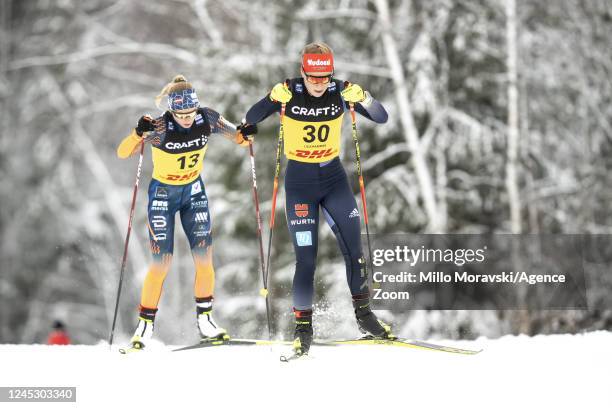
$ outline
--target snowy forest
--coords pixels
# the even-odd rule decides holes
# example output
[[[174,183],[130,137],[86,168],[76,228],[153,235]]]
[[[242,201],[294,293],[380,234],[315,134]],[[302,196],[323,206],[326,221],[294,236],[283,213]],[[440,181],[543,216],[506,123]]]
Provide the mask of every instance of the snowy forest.
[[[299,75],[300,51],[310,41],[324,41],[335,50],[336,77],[360,84],[387,108],[390,120],[382,127],[358,119],[362,164],[367,192],[371,233],[596,234],[604,238],[612,233],[612,103],[612,2],[601,0],[309,0],[223,0],[1,0],[0,53],[0,233],[0,343],[43,343],[55,319],[64,321],[75,344],[94,344],[109,337],[138,158],[118,160],[115,149],[144,113],[159,114],[153,99],[175,74],[182,74],[195,84],[201,102],[238,124],[250,106],[267,94],[275,83]],[[216,279],[215,318],[236,337],[266,337],[265,303],[260,295],[261,275],[248,151],[224,139],[211,137],[202,175],[211,205]],[[542,311],[443,311],[379,312],[400,336],[417,338],[470,338],[510,334],[569,333],[612,328],[612,274],[604,261],[587,272],[588,310]],[[321,223],[316,282],[315,330],[322,337],[352,336],[357,332],[345,279],[344,262],[330,228]],[[156,336],[168,344],[188,343],[197,339],[193,290],[194,266],[184,234],[177,225],[173,265],[165,284],[156,324]],[[151,177],[151,152],[146,148],[115,335],[124,342],[135,328],[140,291],[150,258],[146,220],[146,189]],[[279,190],[269,283],[275,333],[286,337],[292,331],[291,288],[295,259],[284,216],[283,188]],[[255,142],[257,176],[266,244],[279,123],[276,115],[261,124]],[[341,157],[359,199],[350,121],[345,117]]]

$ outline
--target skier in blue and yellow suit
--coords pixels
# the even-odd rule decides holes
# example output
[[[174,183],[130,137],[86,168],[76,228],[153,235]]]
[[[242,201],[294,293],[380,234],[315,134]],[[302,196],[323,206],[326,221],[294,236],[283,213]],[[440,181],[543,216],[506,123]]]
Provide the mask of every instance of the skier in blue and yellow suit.
[[[385,123],[388,115],[382,105],[358,85],[345,83],[333,78],[333,54],[329,46],[323,43],[312,43],[303,48],[301,77],[277,84],[268,95],[253,106],[246,115],[246,123],[258,123],[274,113],[281,111],[281,102],[286,104],[284,122],[284,152],[288,159],[285,181],[287,223],[296,255],[296,266],[293,284],[293,307],[296,325],[294,341],[294,348],[297,354],[307,354],[313,337],[312,321],[312,309],[318,237],[319,207],[335,235],[345,259],[347,280],[352,295],[358,326],[364,332],[377,337],[390,337],[389,328],[377,319],[370,308],[365,259],[362,254],[360,235],[360,215],[344,169],[339,159],[341,128],[344,112],[354,102],[356,112],[377,123]]]
[[[131,342],[134,349],[142,349],[153,334],[154,321],[164,281],[169,269],[173,251],[175,215],[179,211],[183,228],[189,241],[196,269],[194,287],[198,328],[203,339],[218,338],[227,338],[227,332],[215,322],[211,315],[214,285],[214,272],[212,258],[211,221],[209,211],[209,204],[204,184],[200,177],[204,156],[208,147],[208,138],[213,134],[221,134],[239,145],[248,146],[246,137],[257,132],[256,125],[235,126],[212,109],[200,106],[197,95],[192,85],[183,76],[179,75],[163,88],[157,99],[158,106],[162,99],[167,98],[168,109],[161,117],[154,119],[145,115],[140,118],[136,128],[121,142],[116,154],[121,158],[126,158],[138,151],[143,140],[152,144],[153,174],[148,191],[148,225],[153,261],[146,276],[142,290],[138,325]]]

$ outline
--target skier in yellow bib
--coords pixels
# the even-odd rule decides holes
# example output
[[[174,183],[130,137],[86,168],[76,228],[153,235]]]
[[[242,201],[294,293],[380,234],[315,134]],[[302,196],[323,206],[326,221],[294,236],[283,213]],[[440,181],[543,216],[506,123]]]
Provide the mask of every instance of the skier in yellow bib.
[[[357,84],[349,84],[334,78],[333,53],[329,46],[323,43],[311,43],[302,50],[301,76],[275,85],[270,93],[252,107],[246,115],[246,123],[258,123],[274,113],[281,111],[281,105],[285,104],[285,115],[283,121],[285,140],[284,153],[288,159],[285,180],[287,222],[296,255],[296,268],[293,283],[293,307],[296,325],[294,347],[297,354],[307,354],[313,337],[312,319],[313,291],[318,239],[319,208],[321,209],[337,240],[345,259],[347,280],[352,295],[358,326],[364,332],[380,338],[389,337],[389,328],[378,320],[370,308],[366,266],[361,247],[360,234],[360,215],[344,169],[339,159],[341,128],[344,113],[350,103],[355,105],[355,111],[376,123],[386,123],[387,114],[383,106]]]
[[[195,89],[183,76],[179,75],[164,87],[157,99],[158,107],[161,100],[166,99],[169,108],[161,117],[154,119],[145,115],[140,118],[136,127],[118,146],[117,155],[121,158],[126,158],[138,151],[141,143],[147,142],[151,144],[153,164],[153,176],[149,186],[148,215],[148,226],[153,261],[145,279],[141,295],[140,310],[137,328],[131,342],[133,349],[142,349],[153,335],[154,321],[164,281],[169,269],[173,251],[175,215],[179,211],[182,225],[190,244],[195,265],[195,281],[194,286],[197,323],[202,340],[228,338],[226,331],[217,324],[211,315],[214,285],[214,272],[212,260],[212,242],[209,204],[203,181],[200,177],[209,137],[215,134],[220,134],[240,145],[247,146],[246,136],[256,133],[257,129],[254,125],[235,126],[212,109],[200,106]]]

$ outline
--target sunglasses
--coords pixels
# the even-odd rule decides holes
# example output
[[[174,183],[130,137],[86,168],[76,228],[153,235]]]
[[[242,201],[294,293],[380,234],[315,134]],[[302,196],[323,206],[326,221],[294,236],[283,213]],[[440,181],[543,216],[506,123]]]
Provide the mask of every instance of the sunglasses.
[[[306,79],[309,83],[316,84],[326,84],[330,82],[332,78],[333,74],[333,73],[329,75],[325,76],[316,76],[310,75],[304,72],[305,77],[306,75]]]
[[[171,111],[173,116],[179,119],[194,119],[197,113],[197,109],[193,110],[193,111],[185,113],[179,113],[172,111]]]

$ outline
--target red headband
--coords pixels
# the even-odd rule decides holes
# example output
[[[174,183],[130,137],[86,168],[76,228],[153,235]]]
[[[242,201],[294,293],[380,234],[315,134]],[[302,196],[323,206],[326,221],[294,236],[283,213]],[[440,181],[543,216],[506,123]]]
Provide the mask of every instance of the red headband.
[[[330,54],[304,54],[302,60],[302,66],[305,73],[334,72],[333,58],[333,54],[329,53]]]

